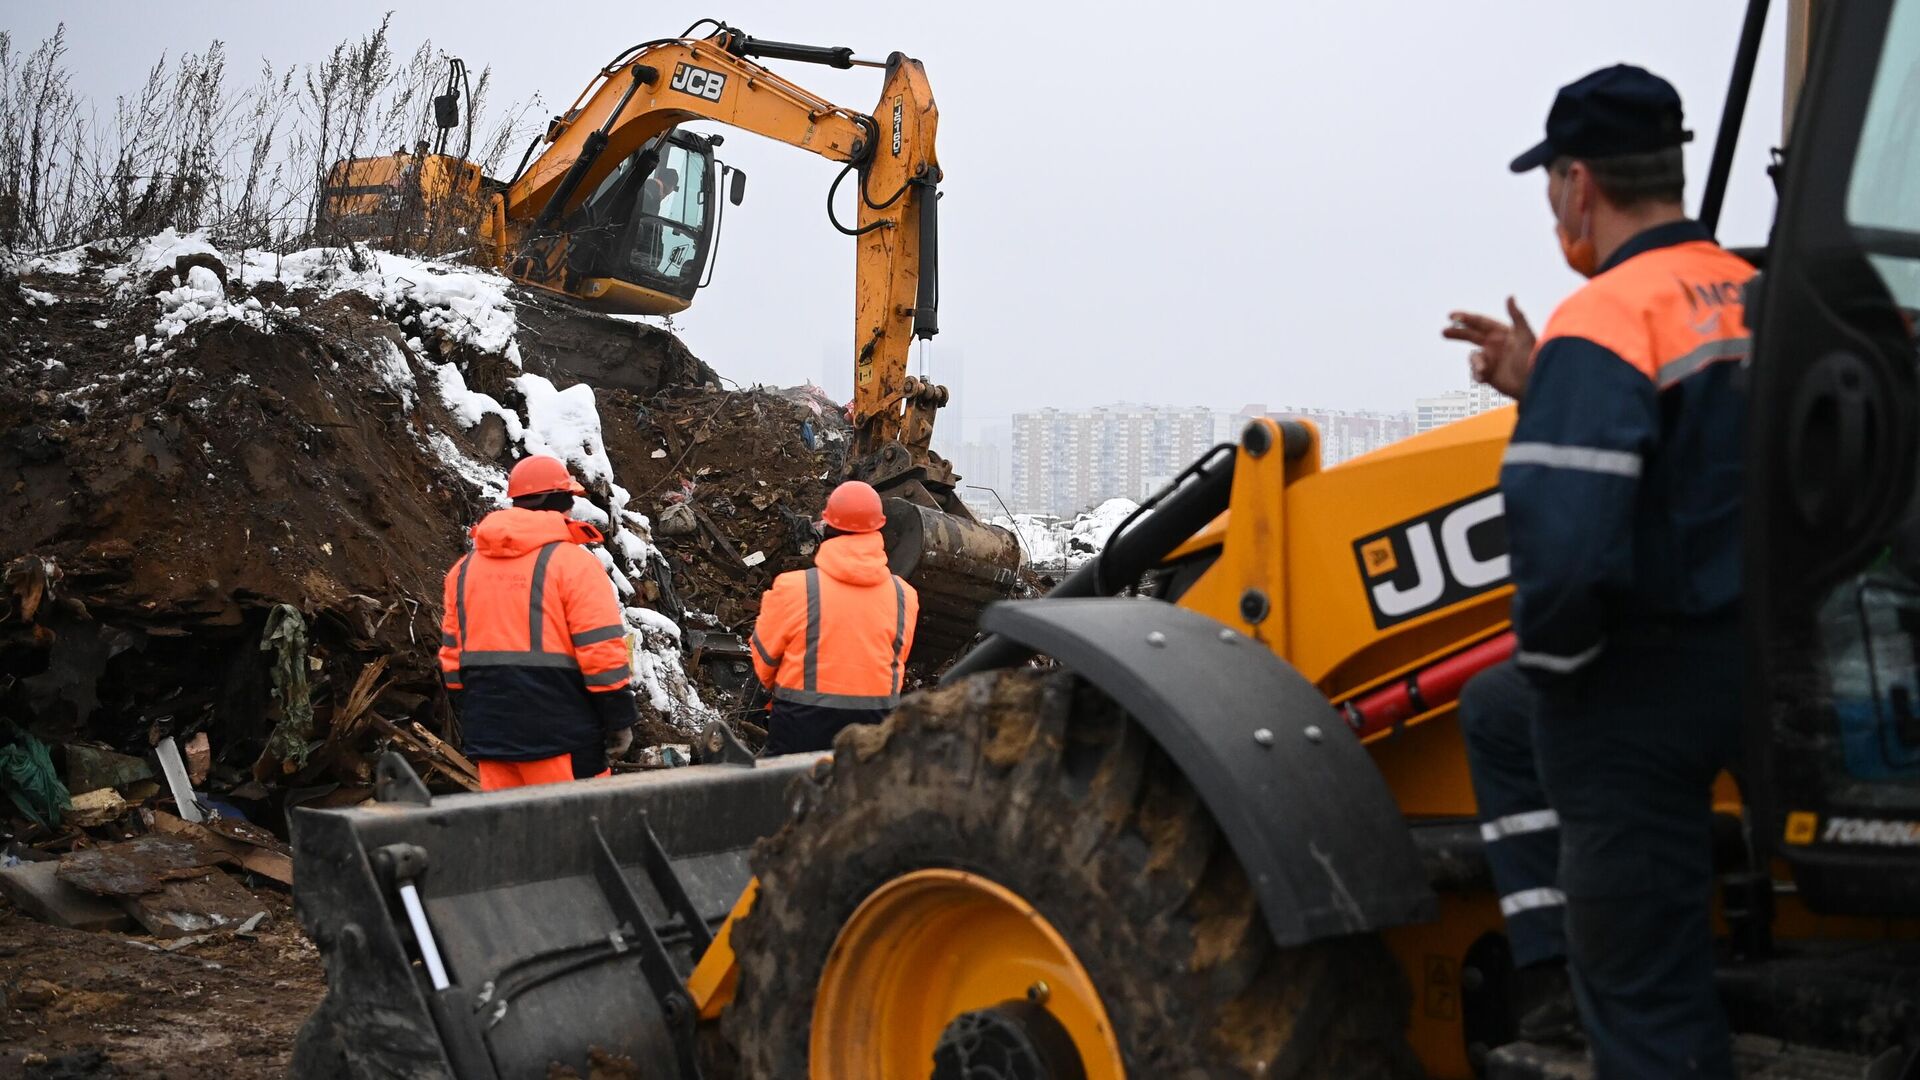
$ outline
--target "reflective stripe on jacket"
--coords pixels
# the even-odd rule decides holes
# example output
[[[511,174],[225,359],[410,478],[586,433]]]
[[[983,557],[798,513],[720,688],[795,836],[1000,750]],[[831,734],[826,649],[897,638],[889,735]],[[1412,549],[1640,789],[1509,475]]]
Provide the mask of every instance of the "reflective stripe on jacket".
[[[1628,241],[1590,282],[1560,305],[1544,328],[1501,474],[1516,592],[1514,617],[1520,645],[1515,662],[1537,677],[1572,674],[1601,654],[1610,628],[1640,621],[1721,617],[1732,613],[1740,592],[1739,522],[1744,398],[1736,377],[1750,350],[1741,291],[1755,271],[1747,262],[1717,246],[1697,223],[1677,222],[1647,230]]]
[[[770,688],[775,699],[799,704],[848,709],[891,709],[897,703],[917,621],[918,605],[916,590],[888,570],[883,544],[878,533],[840,535],[821,544],[812,569],[781,574],[764,596],[752,639],[753,662],[761,682]]]
[[[460,692],[462,733],[469,756],[523,762],[598,746],[606,731],[593,696],[628,692],[631,677],[623,616],[611,582],[597,558],[581,544],[600,541],[599,531],[556,512],[511,508],[493,512],[472,530],[476,550],[459,560],[447,574],[440,664],[448,689]]]

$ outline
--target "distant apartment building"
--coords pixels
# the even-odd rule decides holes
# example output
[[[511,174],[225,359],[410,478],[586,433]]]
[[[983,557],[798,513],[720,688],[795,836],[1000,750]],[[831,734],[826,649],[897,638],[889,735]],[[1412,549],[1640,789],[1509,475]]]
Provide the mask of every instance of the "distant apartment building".
[[[1206,408],[1118,404],[1083,410],[1042,409],[1015,414],[1012,420],[1009,501],[1016,512],[1058,515],[1072,514],[1111,497],[1141,499],[1219,440],[1223,431],[1231,430],[1230,416]]]
[[[1235,440],[1248,420],[1257,416],[1310,419],[1321,430],[1323,462],[1330,465],[1387,445],[1414,432],[1410,414],[1306,408],[1267,409],[1264,405],[1249,405],[1234,413],[1206,408],[1118,404],[1084,410],[1041,409],[1013,415],[1006,498],[1016,512],[1064,516],[1116,497],[1140,500],[1155,492],[1214,445]]]
[[[1322,465],[1330,466],[1381,448],[1415,433],[1414,417],[1408,413],[1322,409],[1309,407],[1284,407],[1269,409],[1263,405],[1249,405],[1240,410],[1242,419],[1265,414],[1275,419],[1304,419],[1313,423],[1320,432]]]
[[[1467,389],[1451,391],[1435,396],[1416,399],[1413,420],[1415,433],[1424,432],[1511,403],[1510,399],[1486,384],[1477,384]]]

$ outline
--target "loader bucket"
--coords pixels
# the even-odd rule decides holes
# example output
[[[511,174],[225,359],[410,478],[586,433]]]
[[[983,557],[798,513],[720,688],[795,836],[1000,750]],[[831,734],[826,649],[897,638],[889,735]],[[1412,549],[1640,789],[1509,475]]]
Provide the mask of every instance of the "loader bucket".
[[[934,670],[955,656],[976,636],[979,614],[989,603],[1010,598],[1022,558],[1016,537],[1009,531],[900,498],[889,498],[884,501],[885,521],[883,538],[892,572],[905,579],[918,592],[920,619],[909,661],[918,670]]]
[[[293,818],[296,914],[324,958],[329,990],[299,1037],[292,1073],[298,1078],[383,1076],[482,1078],[544,1076],[555,1062],[587,1075],[594,1050],[629,1056],[651,1075],[698,1076],[693,1034],[697,1018],[684,981],[749,881],[747,850],[786,821],[786,787],[815,763],[811,754],[754,763],[705,765],[480,794],[426,798],[422,787],[412,802],[387,802],[361,809],[297,811]],[[383,775],[406,766],[392,758],[381,762]],[[389,784],[381,798],[406,797]]]

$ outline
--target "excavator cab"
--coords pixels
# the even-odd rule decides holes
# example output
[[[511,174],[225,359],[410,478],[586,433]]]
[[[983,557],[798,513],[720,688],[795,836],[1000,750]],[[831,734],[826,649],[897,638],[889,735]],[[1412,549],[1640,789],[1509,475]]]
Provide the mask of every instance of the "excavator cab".
[[[618,165],[561,226],[567,235],[566,291],[582,301],[626,312],[664,315],[686,310],[698,288],[706,283],[718,241],[722,212],[720,183],[723,173],[731,179],[726,196],[737,206],[744,194],[744,173],[718,162],[713,152],[723,136],[705,136],[675,128],[647,142]]]
[[[1920,106],[1920,0],[1874,0],[1829,6],[1786,156],[1783,196],[1767,266],[1748,305],[1755,336],[1748,535],[1755,650],[1749,733],[1756,839],[1785,860],[1806,903],[1823,914],[1920,915],[1920,500],[1916,500],[1920,396],[1913,314],[1920,309],[1920,151],[1912,138],[1911,117]]]

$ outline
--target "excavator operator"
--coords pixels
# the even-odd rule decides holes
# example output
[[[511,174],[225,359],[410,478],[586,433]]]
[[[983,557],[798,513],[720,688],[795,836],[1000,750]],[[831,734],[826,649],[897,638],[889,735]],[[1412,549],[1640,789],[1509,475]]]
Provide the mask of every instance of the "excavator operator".
[[[1543,167],[1565,261],[1589,281],[1556,309],[1538,343],[1514,306],[1515,324],[1458,312],[1444,335],[1480,346],[1474,365],[1485,380],[1521,390],[1520,412],[1501,470],[1515,586],[1513,619],[1519,641],[1512,668],[1490,669],[1467,688],[1461,716],[1491,864],[1519,959],[1547,963],[1563,942],[1574,993],[1599,1078],[1734,1077],[1728,1029],[1713,983],[1711,803],[1712,783],[1737,752],[1744,680],[1739,627],[1743,401],[1738,371],[1749,349],[1742,288],[1755,272],[1683,213],[1682,104],[1672,85],[1642,69],[1618,64],[1562,87],[1548,117],[1545,140],[1511,162],[1516,174]]]
[[[919,612],[916,590],[890,571],[880,533],[885,517],[877,490],[862,481],[846,481],[830,493],[821,524],[826,532],[811,569],[780,574],[765,594],[752,636],[753,662],[760,682],[772,692],[766,755],[829,750],[835,735],[851,723],[878,723],[896,706]]]
[[[535,455],[518,462],[508,477],[512,507],[491,512],[471,531],[475,549],[457,561],[447,574],[440,663],[462,727],[465,752],[476,761],[483,791],[607,775],[609,758],[629,749],[636,715],[623,616],[611,582],[598,560],[583,545],[603,541],[597,528],[566,516],[582,488],[558,458]]]

